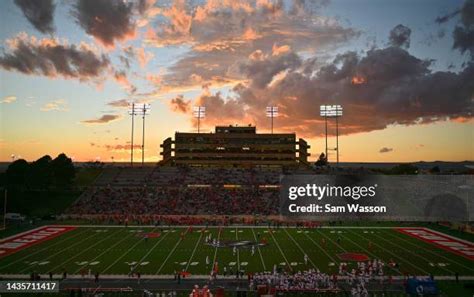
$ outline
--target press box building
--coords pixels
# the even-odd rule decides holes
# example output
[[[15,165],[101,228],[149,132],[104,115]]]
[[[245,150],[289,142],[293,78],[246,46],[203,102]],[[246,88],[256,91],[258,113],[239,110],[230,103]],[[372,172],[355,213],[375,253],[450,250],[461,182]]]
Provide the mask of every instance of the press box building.
[[[162,164],[168,165],[211,166],[286,166],[290,167],[297,166],[304,166],[308,165],[308,150],[310,147],[304,139],[297,139],[296,133],[257,133],[255,126],[216,126],[215,132],[205,133],[188,133],[176,132],[174,140],[170,137],[164,140],[161,145],[163,159]]]

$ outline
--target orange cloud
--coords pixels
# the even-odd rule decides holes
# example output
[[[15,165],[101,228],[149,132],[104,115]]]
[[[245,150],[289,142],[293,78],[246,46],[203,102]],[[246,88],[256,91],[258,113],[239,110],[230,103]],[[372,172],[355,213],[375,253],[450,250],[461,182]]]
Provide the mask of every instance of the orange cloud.
[[[352,77],[351,82],[354,85],[359,85],[364,84],[366,83],[366,79],[362,76],[359,76],[357,75]]]
[[[123,71],[116,71],[114,74],[114,78],[116,82],[125,88],[129,93],[133,93],[136,91],[136,87],[129,81],[125,72]]]
[[[183,95],[178,95],[177,97],[172,99],[170,102],[170,108],[175,112],[185,113],[186,114],[190,112],[191,106],[191,101],[189,100],[184,100],[184,99]]]
[[[109,106],[110,106],[118,108],[128,108],[129,104],[130,104],[130,100],[126,99],[122,99],[118,100],[112,101],[106,104]]]
[[[114,121],[120,120],[122,117],[121,115],[111,114],[106,114],[98,118],[85,120],[81,121],[81,123],[88,125],[107,124]]]
[[[291,51],[291,49],[289,45],[287,45],[277,46],[275,43],[272,48],[272,55],[275,56],[287,53]]]
[[[145,44],[160,47],[170,45],[189,45],[192,50],[186,55],[181,58],[164,74],[161,87],[180,88],[190,87],[196,84],[192,79],[193,74],[199,75],[205,83],[215,77],[221,77],[227,80],[244,80],[242,76],[238,71],[238,65],[246,61],[248,57],[254,53],[254,58],[258,60],[257,51],[278,55],[284,55],[292,50],[296,52],[323,49],[348,40],[358,34],[354,29],[341,27],[337,19],[316,15],[313,3],[296,1],[287,6],[280,1],[232,1],[228,0],[220,1],[211,0],[188,5],[183,1],[174,1],[170,7],[163,5],[158,14],[167,20],[161,23],[156,28],[149,28],[145,34]],[[282,41],[283,45],[277,46],[275,41]]]
[[[62,99],[58,99],[47,103],[40,108],[40,110],[45,112],[52,111],[69,111],[69,109],[66,101]]]
[[[8,96],[4,97],[4,99],[0,101],[0,103],[9,104],[14,102],[18,99],[17,98],[16,96]]]
[[[139,63],[142,68],[146,66],[150,60],[154,57],[153,53],[147,52],[145,52],[144,48],[140,47],[142,48],[137,48],[137,58]]]
[[[161,75],[149,74],[146,75],[146,80],[147,80],[153,85],[158,85],[162,82],[162,78]]]
[[[117,152],[130,151],[132,146],[129,144],[122,145],[118,144],[120,145],[104,145],[107,151]],[[136,149],[141,150],[141,145],[134,145],[133,148]]]

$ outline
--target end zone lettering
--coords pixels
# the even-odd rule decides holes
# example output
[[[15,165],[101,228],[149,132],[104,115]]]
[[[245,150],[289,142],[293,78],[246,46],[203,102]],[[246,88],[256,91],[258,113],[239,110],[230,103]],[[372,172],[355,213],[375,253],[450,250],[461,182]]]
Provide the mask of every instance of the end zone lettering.
[[[437,246],[442,249],[462,256],[470,260],[474,260],[474,244],[457,238],[440,233],[430,229],[426,228],[406,227],[408,228],[397,228],[396,230],[407,235],[432,244]]]
[[[15,236],[4,239],[0,241],[0,257],[6,256],[33,245],[51,239],[74,229],[76,227],[68,226],[45,226],[36,229],[19,234]]]

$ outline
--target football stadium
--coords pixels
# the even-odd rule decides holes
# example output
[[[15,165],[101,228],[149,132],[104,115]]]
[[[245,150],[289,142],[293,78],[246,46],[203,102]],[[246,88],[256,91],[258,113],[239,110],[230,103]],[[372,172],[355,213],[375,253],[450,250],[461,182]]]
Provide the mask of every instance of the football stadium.
[[[236,294],[296,294],[350,296],[363,284],[363,290],[372,296],[406,296],[410,284],[416,290],[420,285],[440,296],[469,292],[463,288],[474,279],[472,235],[465,231],[471,225],[448,223],[373,221],[323,221],[294,219],[281,216],[279,212],[280,176],[285,175],[322,175],[335,170],[328,167],[316,167],[298,160],[295,149],[292,153],[293,163],[288,166],[288,157],[258,166],[245,165],[247,155],[252,163],[254,154],[246,151],[224,155],[210,164],[194,162],[190,165],[178,165],[168,159],[151,166],[106,164],[76,169],[78,175],[91,175],[90,182],[54,220],[15,224],[6,230],[0,246],[0,269],[2,278],[18,280],[60,280],[60,292],[132,296],[144,294],[160,294],[186,296],[195,291],[225,296]],[[263,143],[255,140],[240,140],[251,151]],[[353,174],[354,168],[341,169],[336,174]],[[7,176],[14,170],[15,161],[6,172]],[[227,144],[221,141],[216,144],[227,149]]]
[[[2,20],[0,66],[0,296],[201,297],[259,296],[410,297],[474,297],[474,130],[472,109],[474,100],[474,0],[431,1],[345,0],[6,0],[0,2]]]

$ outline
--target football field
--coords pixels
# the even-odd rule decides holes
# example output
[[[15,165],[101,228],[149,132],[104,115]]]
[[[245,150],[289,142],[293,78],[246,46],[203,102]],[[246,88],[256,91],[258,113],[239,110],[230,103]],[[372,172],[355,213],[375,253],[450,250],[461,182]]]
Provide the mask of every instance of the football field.
[[[28,275],[33,272],[44,274],[48,273],[61,274],[65,271],[70,275],[99,272],[101,276],[107,275],[121,277],[125,277],[131,272],[139,272],[144,277],[166,277],[180,271],[195,277],[207,277],[213,269],[217,269],[219,274],[223,275],[225,269],[228,275],[241,271],[245,274],[280,269],[286,271],[300,271],[313,268],[329,273],[339,273],[339,263],[347,263],[349,270],[357,267],[357,261],[382,260],[386,265],[384,271],[385,275],[420,275],[453,276],[456,272],[461,276],[474,276],[473,259],[448,247],[461,243],[472,247],[472,243],[451,237],[442,237],[448,248],[444,248],[437,243],[415,236],[419,233],[410,234],[410,228],[374,227],[331,227],[302,229],[290,227],[273,228],[245,226],[235,227],[192,227],[82,226],[70,226],[65,232],[46,240],[39,241],[2,256],[0,260],[0,275]],[[2,239],[2,246],[16,239]],[[436,239],[432,233],[429,238]]]

